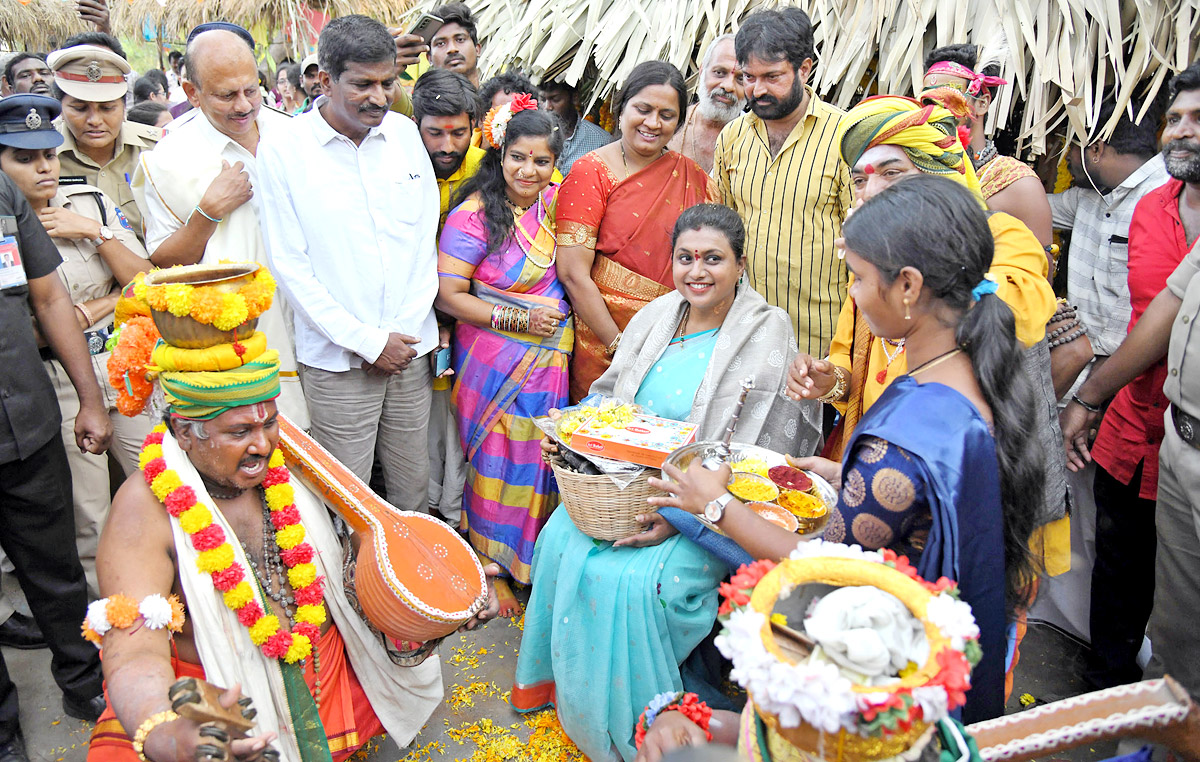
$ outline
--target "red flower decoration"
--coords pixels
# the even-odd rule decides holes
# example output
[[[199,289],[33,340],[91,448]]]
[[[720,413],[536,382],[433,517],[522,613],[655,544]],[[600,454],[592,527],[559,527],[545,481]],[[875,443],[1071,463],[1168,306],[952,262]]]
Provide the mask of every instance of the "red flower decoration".
[[[240,343],[235,341],[232,345],[233,350],[240,359],[247,351],[245,346]]]
[[[965,125],[960,125],[957,129],[958,137],[964,149],[970,152],[971,138],[971,128]]]
[[[169,494],[164,502],[169,514],[174,517],[177,517],[190,508],[198,501],[194,491],[190,486],[182,485],[174,490]]]
[[[323,598],[323,587],[325,578],[319,575],[312,584],[298,590],[294,590],[294,597],[297,605],[316,605],[321,603]]]
[[[320,637],[320,631],[318,626],[306,622],[296,623],[292,633],[299,635],[304,635],[316,646]]]
[[[970,666],[963,654],[951,649],[946,649],[938,653],[937,658],[940,668],[939,672],[929,681],[929,685],[940,685],[946,690],[948,698],[948,708],[952,710],[964,704],[966,699],[965,693],[970,687]]]
[[[243,567],[236,563],[223,570],[212,573],[211,577],[215,588],[222,592],[228,592],[238,585],[244,579],[244,572]]]
[[[144,439],[143,447],[155,444],[162,444],[164,440],[164,436],[163,432],[153,432]]]
[[[718,614],[723,616],[731,613],[734,608],[747,605],[750,601],[750,595],[729,583],[721,583],[719,586],[719,592],[724,600],[719,608]]]
[[[293,505],[278,511],[274,511],[270,513],[270,518],[275,529],[279,530],[300,522],[300,516],[297,508]]]
[[[529,93],[518,93],[510,103],[510,109],[513,115],[523,110],[538,109],[538,103]]]
[[[307,543],[302,543],[289,549],[281,551],[280,557],[289,568],[301,563],[308,563],[312,561],[314,554],[312,546]]]
[[[269,468],[262,484],[263,489],[281,484],[285,484],[289,482],[289,474],[285,465],[279,467]]]
[[[286,654],[292,643],[292,634],[285,630],[280,630],[266,640],[261,647],[262,651],[268,658],[279,659],[283,658]]]
[[[144,479],[149,486],[156,477],[166,470],[166,465],[164,459],[160,457],[149,461],[143,471]]]
[[[225,541],[225,535],[220,526],[214,523],[203,529],[196,532],[191,535],[192,545],[198,551],[203,551],[212,550],[222,545]]]
[[[883,702],[868,704],[866,708],[861,711],[861,715],[867,722],[871,722],[880,714],[892,708],[903,708],[903,701],[899,694],[886,694],[886,698]]]
[[[736,587],[743,589],[753,589],[763,577],[775,567],[776,563],[766,558],[741,567],[731,579],[730,583]]]
[[[236,611],[239,622],[244,626],[249,627],[255,623],[264,615],[263,610],[258,601],[251,601]]]

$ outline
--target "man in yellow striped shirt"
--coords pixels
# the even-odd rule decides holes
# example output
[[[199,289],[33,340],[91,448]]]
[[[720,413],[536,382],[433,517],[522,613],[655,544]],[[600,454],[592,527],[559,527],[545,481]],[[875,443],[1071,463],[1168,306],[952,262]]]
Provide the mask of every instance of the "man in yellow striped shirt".
[[[717,139],[713,172],[727,204],[736,210],[746,224],[750,283],[771,304],[785,309],[793,319],[800,351],[823,357],[832,339],[847,286],[847,273],[833,243],[853,202],[849,171],[839,159],[835,135],[842,112],[820,100],[806,82],[813,66],[813,39],[810,18],[796,7],[752,13],[736,34],[735,49],[751,111],[727,125]]]

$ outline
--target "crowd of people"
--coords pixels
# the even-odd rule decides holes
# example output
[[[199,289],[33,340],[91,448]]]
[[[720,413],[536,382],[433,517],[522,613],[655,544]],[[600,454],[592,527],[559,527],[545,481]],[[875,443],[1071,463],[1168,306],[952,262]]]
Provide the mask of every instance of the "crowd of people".
[[[634,721],[661,691],[694,691],[716,709],[733,709],[712,644],[720,584],[746,560],[787,558],[799,541],[726,492],[727,470],[664,468],[637,535],[614,542],[592,540],[565,513],[538,418],[597,394],[637,404],[652,415],[696,424],[698,440],[721,439],[746,376],[755,378],[733,440],[768,447],[825,478],[839,493],[823,539],[905,554],[925,579],[954,578],[979,623],[982,654],[962,716],[965,723],[1002,715],[1030,607],[1038,597],[1066,597],[1087,611],[1090,685],[1101,689],[1167,673],[1200,697],[1199,643],[1188,614],[1200,606],[1200,369],[1200,253],[1200,63],[1176,74],[1160,102],[1116,111],[1112,97],[1101,104],[1091,136],[1065,151],[1073,186],[1050,193],[1032,167],[999,151],[984,129],[991,101],[1008,83],[967,43],[931,50],[920,92],[868,96],[844,113],[807,85],[816,59],[810,19],[797,8],[758,11],[699,51],[696,91],[669,62],[633,65],[611,103],[612,133],[589,118],[574,85],[510,70],[482,78],[480,32],[469,7],[456,1],[431,11],[443,21],[429,42],[361,15],[329,20],[312,55],[262,73],[250,32],[224,20],[198,25],[165,70],[134,74],[119,41],[102,31],[78,34],[50,53],[18,52],[4,60],[0,104],[0,306],[10,318],[0,350],[0,574],[15,574],[26,602],[0,597],[0,645],[49,649],[67,715],[97,722],[89,760],[255,757],[273,741],[309,760],[346,758],[379,731],[408,744],[442,696],[437,662],[395,667],[340,590],[338,535],[318,503],[296,498],[318,556],[331,620],[314,614],[298,575],[269,575],[296,557],[259,492],[281,482],[274,456],[281,413],[400,509],[435,514],[462,533],[489,569],[490,603],[469,626],[519,610],[513,584],[531,587],[511,704],[521,712],[553,704],[568,735],[590,759],[635,759]],[[118,302],[153,267],[249,261],[270,269],[279,291],[257,324],[269,349],[229,364],[218,395],[190,395],[163,371],[168,425],[122,408],[122,378],[108,367]],[[313,658],[267,648],[240,615],[213,608],[252,592],[184,569],[183,523],[146,465],[156,451],[240,542],[267,611],[312,635]],[[178,675],[245,676],[257,704],[274,701],[277,730],[244,740],[222,739],[171,712],[166,690]],[[103,666],[78,624],[116,596],[184,598],[190,618],[172,638],[165,625],[105,630]],[[14,686],[0,660],[0,762],[25,760]],[[1094,565],[1071,572],[1073,544],[1094,513]],[[677,727],[651,744],[656,754],[694,735]],[[702,514],[726,536],[715,544],[691,515]],[[317,712],[325,733],[315,740],[298,729]],[[1153,655],[1144,670],[1137,657],[1148,635]]]

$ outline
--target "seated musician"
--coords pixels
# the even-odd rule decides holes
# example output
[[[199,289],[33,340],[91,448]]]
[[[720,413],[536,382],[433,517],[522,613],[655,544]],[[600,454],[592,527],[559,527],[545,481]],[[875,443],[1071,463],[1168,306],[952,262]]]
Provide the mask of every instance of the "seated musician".
[[[99,584],[105,599],[91,605],[84,633],[102,645],[108,708],[98,723],[88,753],[89,762],[144,759],[158,760],[259,758],[269,745],[286,761],[344,760],[376,734],[388,732],[402,748],[413,739],[444,695],[437,656],[411,668],[393,664],[379,636],[356,611],[343,588],[343,549],[326,509],[283,465],[275,400],[280,390],[277,354],[259,332],[241,343],[211,348],[243,362],[239,367],[212,373],[169,370],[184,353],[160,343],[152,358],[169,409],[140,456],[142,472],[131,476],[117,493],[98,553]],[[227,689],[220,703],[232,707],[239,691],[253,700],[256,727],[251,738],[232,740],[219,728],[204,727],[174,714],[167,691],[180,677],[194,676]],[[146,317],[125,325],[120,344],[157,339]],[[467,627],[497,614],[494,593],[487,607]]]

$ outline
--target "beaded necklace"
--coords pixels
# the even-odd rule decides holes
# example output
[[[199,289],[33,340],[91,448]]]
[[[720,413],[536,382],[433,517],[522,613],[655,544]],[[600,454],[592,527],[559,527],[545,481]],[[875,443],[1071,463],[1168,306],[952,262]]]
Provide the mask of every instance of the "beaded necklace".
[[[535,236],[530,236],[518,225],[514,224],[514,238],[524,255],[535,265],[546,271],[556,263],[557,243],[554,235],[554,231],[550,230],[545,221],[544,207],[542,194],[539,192],[536,204],[539,221],[539,229],[544,230],[551,235],[551,239],[555,241],[548,261],[541,261],[532,254],[532,247],[535,242]],[[514,207],[514,213],[518,220],[531,207],[526,207],[521,214],[517,214]],[[528,238],[529,242],[528,246],[522,241],[522,237]]]

